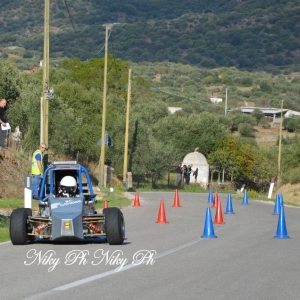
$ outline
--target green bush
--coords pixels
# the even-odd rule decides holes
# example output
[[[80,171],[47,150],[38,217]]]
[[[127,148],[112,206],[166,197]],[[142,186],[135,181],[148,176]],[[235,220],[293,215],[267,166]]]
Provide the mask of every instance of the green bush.
[[[247,191],[248,195],[248,198],[251,199],[257,199],[258,198],[258,194],[255,190],[251,190],[251,189]]]

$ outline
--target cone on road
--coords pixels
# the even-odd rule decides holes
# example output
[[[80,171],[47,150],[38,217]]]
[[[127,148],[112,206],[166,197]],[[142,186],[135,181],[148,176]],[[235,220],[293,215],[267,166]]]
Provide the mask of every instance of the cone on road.
[[[214,198],[213,194],[212,189],[210,189],[208,197],[207,203],[213,203],[214,202]]]
[[[137,190],[136,192],[134,202],[133,207],[140,207],[141,206],[140,203],[139,194]]]
[[[278,194],[276,194],[274,209],[273,215],[278,215],[280,212],[280,205],[281,207],[280,202],[280,195]]]
[[[285,239],[290,238],[287,234],[286,224],[285,220],[284,207],[285,206],[281,205],[280,210],[280,212],[278,220],[277,231],[275,236],[273,237],[276,238]]]
[[[246,189],[245,188],[244,193],[243,199],[241,204],[244,205],[248,205],[248,194]]]
[[[284,205],[283,196],[282,192],[281,190],[279,194],[279,198],[280,202],[279,200],[280,206],[283,205]]]
[[[108,208],[108,201],[106,200],[105,199],[103,208]]]
[[[156,223],[168,223],[166,219],[166,216],[164,206],[164,202],[162,199],[160,202],[160,206],[158,214],[158,217]]]
[[[232,197],[231,193],[229,193],[227,198],[227,202],[225,214],[235,214],[233,210],[232,203]]]
[[[216,224],[225,224],[225,222],[223,220],[223,216],[221,202],[222,201],[218,200],[217,208],[216,211],[215,218],[213,223]]]
[[[210,208],[217,208],[218,203],[219,199],[218,196],[218,192],[216,191],[214,196],[213,203],[212,207]]]
[[[212,221],[211,213],[210,208],[206,208],[206,215],[203,234],[201,237],[202,238],[217,238],[217,237],[214,232],[214,229]]]
[[[172,207],[181,207],[179,198],[178,189],[175,190],[174,202]]]

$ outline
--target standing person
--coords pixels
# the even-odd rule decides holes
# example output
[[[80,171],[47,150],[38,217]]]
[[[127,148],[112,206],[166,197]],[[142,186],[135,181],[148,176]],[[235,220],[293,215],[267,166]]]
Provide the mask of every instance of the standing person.
[[[105,165],[106,181],[106,186],[109,187],[110,187],[111,183],[112,175],[112,171],[113,173],[114,169],[111,165],[112,165],[112,162],[108,157],[105,161]]]
[[[194,177],[195,175],[195,183],[197,183],[198,172],[198,168],[197,167],[193,174]]]
[[[182,164],[180,163],[176,168],[176,172],[177,176],[176,180],[176,184],[178,187],[181,183],[182,179]]]
[[[32,179],[32,195],[33,199],[37,199],[39,195],[38,193],[41,180],[43,177],[44,170],[43,161],[43,154],[45,150],[48,150],[46,145],[45,143],[41,143],[38,149],[33,153],[32,158],[32,165],[31,169]]]
[[[5,113],[5,108],[7,103],[6,99],[1,99],[0,102],[0,125],[0,147],[4,148],[5,147],[4,144],[6,132],[6,130],[2,130],[1,125],[5,127],[7,122],[6,116]]]
[[[188,165],[186,168],[185,173],[185,182],[188,186],[190,182],[190,176],[193,171],[192,170],[192,165]]]
[[[110,188],[111,183],[112,173],[114,170],[114,169],[111,165],[107,165],[107,175],[106,182],[106,186],[109,186]]]

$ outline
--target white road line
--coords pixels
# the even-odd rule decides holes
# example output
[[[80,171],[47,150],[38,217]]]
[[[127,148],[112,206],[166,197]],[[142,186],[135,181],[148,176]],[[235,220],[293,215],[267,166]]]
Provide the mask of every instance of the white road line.
[[[23,300],[32,300],[41,299],[46,296],[49,295],[57,293],[61,291],[65,291],[79,286],[84,284],[104,278],[113,275],[132,269],[132,268],[140,266],[146,263],[147,262],[145,262],[136,265],[134,264],[127,265],[118,271],[115,270],[115,269],[79,280],[75,281],[71,283],[60,286],[52,289],[53,290],[46,291],[42,293],[31,296],[27,298],[23,298]],[[155,260],[163,257],[191,246],[205,239],[201,238],[200,238],[190,242],[169,250],[155,256],[152,258]]]

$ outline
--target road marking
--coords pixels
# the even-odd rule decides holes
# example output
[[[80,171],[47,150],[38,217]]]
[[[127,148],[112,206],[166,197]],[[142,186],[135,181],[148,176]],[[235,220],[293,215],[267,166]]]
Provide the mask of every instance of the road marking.
[[[90,282],[94,281],[113,275],[120,273],[145,264],[147,262],[143,262],[143,263],[135,265],[133,264],[127,265],[125,266],[117,272],[116,273],[115,269],[108,271],[92,276],[79,280],[75,281],[71,283],[60,286],[52,289],[53,290],[46,291],[42,293],[31,296],[27,298],[23,298],[23,300],[32,300],[41,299],[46,296],[71,289]],[[157,255],[152,258],[155,260],[176,252],[193,245],[198,243],[205,239],[201,237],[197,239],[190,242],[174,248]]]

